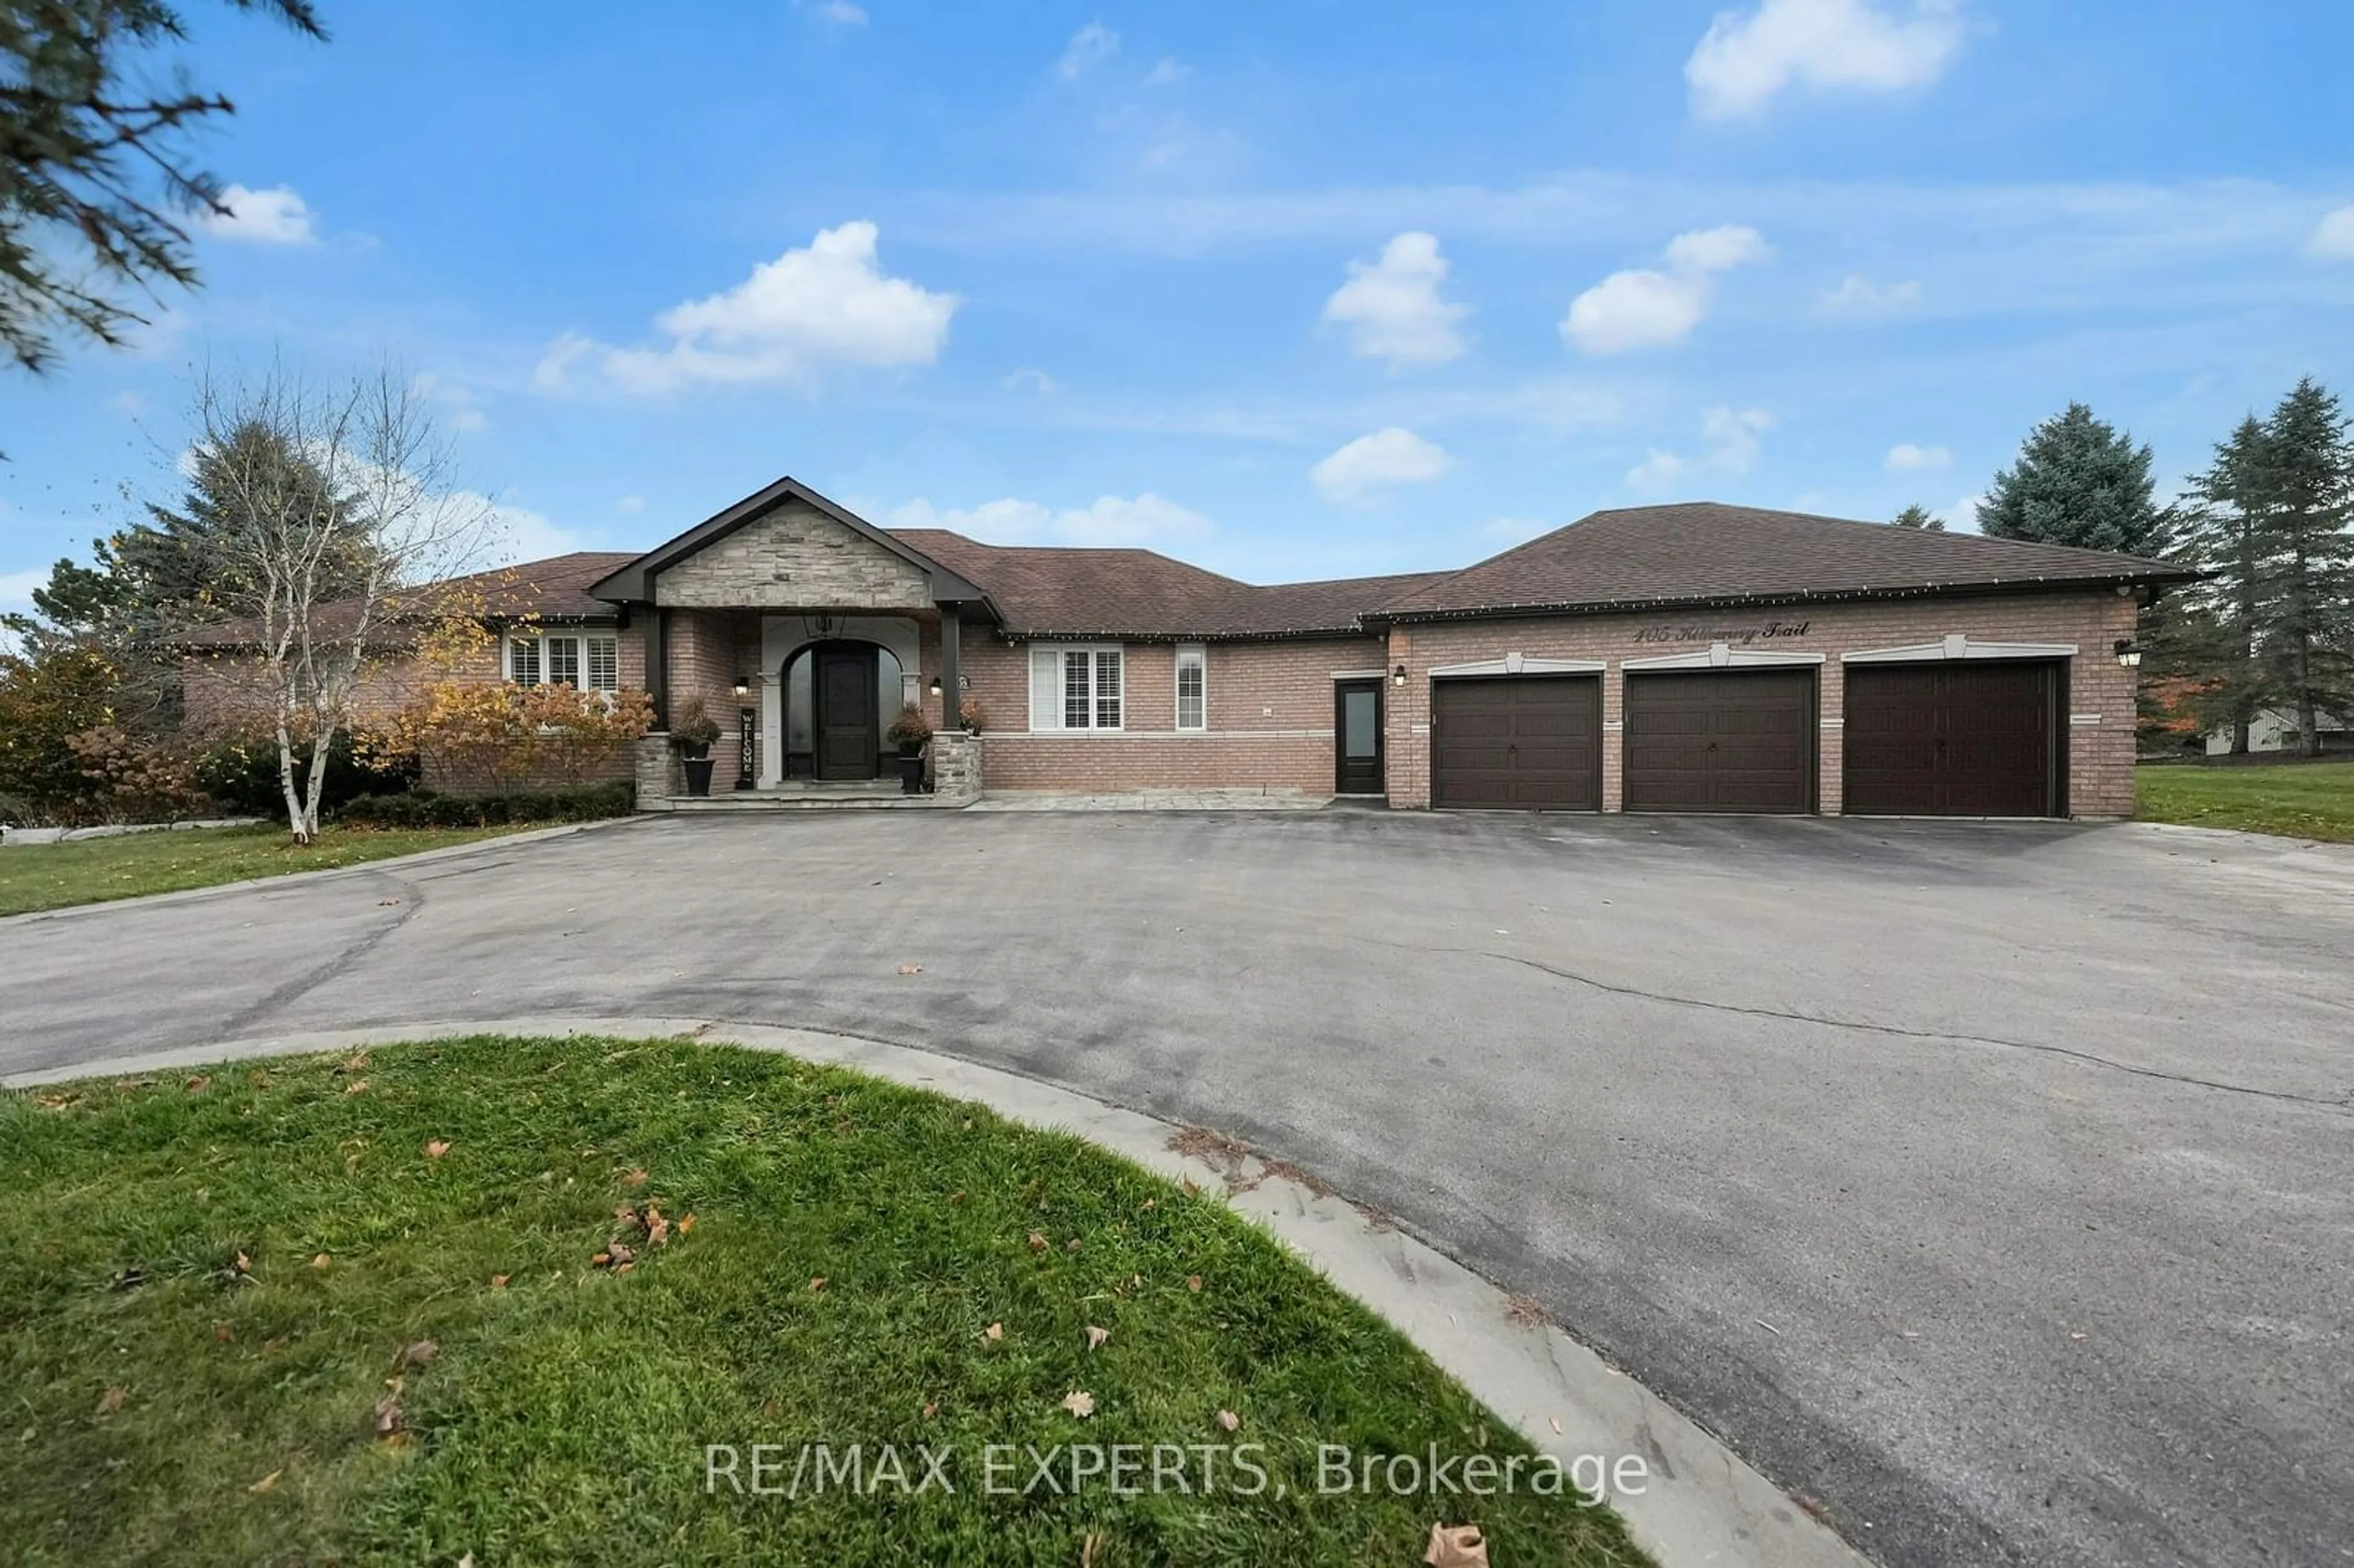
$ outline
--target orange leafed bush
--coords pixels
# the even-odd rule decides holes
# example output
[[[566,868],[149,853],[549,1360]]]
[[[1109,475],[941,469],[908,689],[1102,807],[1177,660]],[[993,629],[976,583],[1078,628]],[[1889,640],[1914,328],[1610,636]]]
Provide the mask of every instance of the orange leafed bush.
[[[445,680],[428,686],[418,700],[355,737],[355,753],[376,767],[413,757],[429,758],[435,775],[451,789],[467,792],[504,792],[523,788],[582,784],[621,747],[648,732],[654,719],[652,700],[644,692],[585,693],[567,684],[522,685]]]

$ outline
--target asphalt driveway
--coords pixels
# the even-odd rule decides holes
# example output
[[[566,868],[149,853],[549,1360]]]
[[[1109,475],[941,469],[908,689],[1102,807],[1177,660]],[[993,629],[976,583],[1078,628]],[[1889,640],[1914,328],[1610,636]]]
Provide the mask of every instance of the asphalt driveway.
[[[1341,810],[1289,814],[978,815],[914,811],[662,821],[206,897],[0,922],[0,1074],[300,1028],[555,1013],[695,1016],[834,1029],[952,1053],[1236,1134],[1309,1168],[1546,1308],[1893,1563],[2314,1563],[2354,1562],[2354,852],[2183,830],[1637,818],[1506,820]]]

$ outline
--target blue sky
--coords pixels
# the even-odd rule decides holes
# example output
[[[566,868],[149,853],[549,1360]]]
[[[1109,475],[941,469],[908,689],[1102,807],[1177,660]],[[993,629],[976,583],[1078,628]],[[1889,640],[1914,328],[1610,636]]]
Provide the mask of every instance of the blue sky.
[[[326,376],[396,358],[433,397],[472,482],[506,509],[513,554],[647,546],[787,471],[885,522],[938,524],[1006,541],[1147,544],[1257,581],[1458,565],[1601,506],[1702,497],[1882,518],[1912,500],[1957,516],[2033,422],[2076,397],[2153,444],[2170,485],[2240,417],[2310,373],[2354,394],[2354,168],[2341,91],[2354,15],[2326,2],[2229,6],[2177,0],[1718,0],[1591,3],[979,5],[884,0],[566,8],[330,2],[324,48],[194,0],[189,60],[241,111],[204,143],[239,212],[199,238],[204,289],[167,299],[133,353],[78,350],[49,377],[0,375],[0,609],[144,494],[170,493],[191,365],[288,364]]]

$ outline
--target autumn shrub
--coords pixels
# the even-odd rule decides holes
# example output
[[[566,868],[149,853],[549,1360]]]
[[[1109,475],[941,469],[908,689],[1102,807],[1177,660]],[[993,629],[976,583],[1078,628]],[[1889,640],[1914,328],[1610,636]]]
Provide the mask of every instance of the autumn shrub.
[[[116,721],[122,677],[115,663],[95,649],[68,644],[34,653],[0,653],[0,796],[9,799],[9,818],[19,824],[46,823],[78,825],[101,820],[88,797],[90,784],[69,741],[76,735]]]
[[[102,822],[135,823],[175,821],[195,815],[210,802],[196,779],[193,758],[175,737],[141,736],[117,725],[104,724],[69,736],[66,743],[83,780],[83,789],[75,805],[79,813]]]
[[[574,788],[610,769],[619,751],[652,728],[652,701],[644,692],[586,693],[566,684],[524,686],[512,683],[447,680],[429,685],[416,702],[357,736],[357,757],[377,768],[406,759],[417,764],[436,787],[453,794],[509,795],[530,789]]]
[[[196,758],[196,779],[208,794],[231,814],[265,816],[284,821],[288,810],[281,780],[278,747],[273,736],[255,736],[218,739]],[[322,806],[330,814],[356,797],[396,794],[410,789],[417,780],[415,758],[363,758],[350,736],[339,733],[331,744]],[[295,748],[294,766],[298,781],[307,779],[312,748],[302,744]]]
[[[623,781],[558,789],[517,791],[471,796],[448,795],[423,789],[393,795],[362,797],[345,803],[334,820],[345,825],[386,828],[447,828],[592,821],[629,815],[634,809],[633,786]]]

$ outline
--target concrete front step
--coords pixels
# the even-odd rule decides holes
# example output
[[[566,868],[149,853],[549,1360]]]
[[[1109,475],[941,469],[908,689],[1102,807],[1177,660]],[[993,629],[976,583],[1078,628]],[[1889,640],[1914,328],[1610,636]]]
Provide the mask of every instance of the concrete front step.
[[[800,787],[744,791],[726,790],[705,797],[671,796],[649,801],[641,809],[689,813],[860,809],[963,808],[972,801],[937,795],[906,795],[893,783],[886,788],[854,784],[831,787]]]

